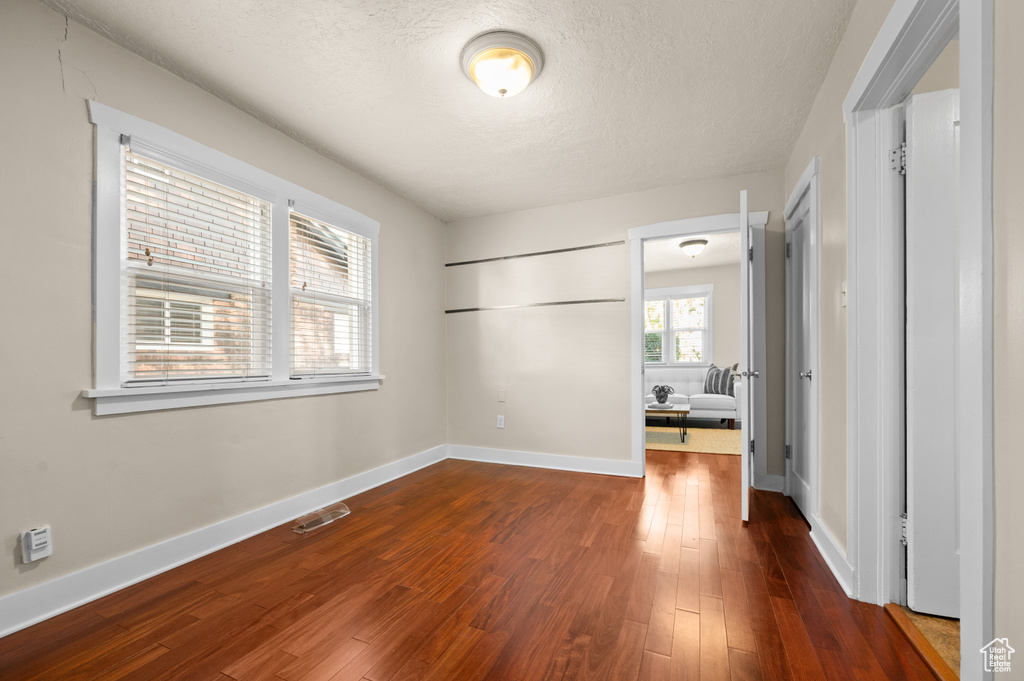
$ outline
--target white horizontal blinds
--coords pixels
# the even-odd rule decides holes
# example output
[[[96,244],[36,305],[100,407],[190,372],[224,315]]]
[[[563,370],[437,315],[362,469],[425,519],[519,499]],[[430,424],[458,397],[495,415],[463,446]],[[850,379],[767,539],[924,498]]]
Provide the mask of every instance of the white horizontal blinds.
[[[706,296],[679,298],[671,300],[672,312],[672,325],[674,333],[674,357],[673,361],[699,363],[704,361],[706,322]]]
[[[236,380],[269,377],[271,358],[271,205],[261,199],[138,155],[125,146],[125,272],[127,348],[121,373],[125,384],[142,385],[225,378]]]
[[[290,280],[292,315],[292,377],[338,374],[368,374],[372,367],[371,346],[371,241],[367,238],[292,211],[290,221]]]

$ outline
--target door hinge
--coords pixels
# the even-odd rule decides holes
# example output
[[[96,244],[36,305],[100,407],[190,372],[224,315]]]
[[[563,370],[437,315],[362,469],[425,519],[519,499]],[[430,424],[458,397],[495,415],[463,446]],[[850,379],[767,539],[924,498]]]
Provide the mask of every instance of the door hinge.
[[[749,444],[749,452],[751,456],[753,456],[755,452],[755,441],[751,440]]]
[[[908,518],[907,513],[903,513],[900,515],[901,521],[901,536],[900,541],[903,546],[908,546],[908,537],[907,522]]]
[[[791,258],[792,252],[792,246],[791,242],[787,242],[786,245],[786,256],[787,258]]]
[[[754,251],[753,247],[749,247],[748,252],[748,260],[752,262],[754,258]]]
[[[791,445],[787,444],[784,446],[785,459],[790,459],[791,457]]]
[[[907,145],[904,141],[899,147],[891,150],[890,153],[890,164],[892,170],[898,172],[902,175],[905,175],[907,171]]]

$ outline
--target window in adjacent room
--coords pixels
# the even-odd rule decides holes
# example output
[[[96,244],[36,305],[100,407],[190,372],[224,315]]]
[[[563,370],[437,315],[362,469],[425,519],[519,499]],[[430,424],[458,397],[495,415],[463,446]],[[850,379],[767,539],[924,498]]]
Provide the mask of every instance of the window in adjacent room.
[[[666,300],[646,300],[645,305],[645,362],[650,363],[662,363],[664,354],[665,309],[666,305]]]
[[[712,362],[711,349],[712,287],[708,285],[660,289],[648,289],[645,294],[645,362],[649,364],[674,365],[707,365]]]

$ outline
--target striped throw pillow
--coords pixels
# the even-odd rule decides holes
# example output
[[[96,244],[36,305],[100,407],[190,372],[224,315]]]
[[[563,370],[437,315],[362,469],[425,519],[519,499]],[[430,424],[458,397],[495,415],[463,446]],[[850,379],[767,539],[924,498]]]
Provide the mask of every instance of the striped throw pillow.
[[[727,368],[719,368],[712,364],[709,368],[705,379],[704,390],[704,394],[719,394],[731,396],[735,396],[734,391],[734,378],[731,369]]]

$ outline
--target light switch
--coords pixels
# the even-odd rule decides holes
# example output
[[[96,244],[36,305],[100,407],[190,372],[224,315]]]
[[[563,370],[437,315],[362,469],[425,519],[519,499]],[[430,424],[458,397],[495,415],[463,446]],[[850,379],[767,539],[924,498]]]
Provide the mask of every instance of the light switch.
[[[506,400],[506,390],[504,389],[499,389],[498,392],[498,402],[505,402]]]

